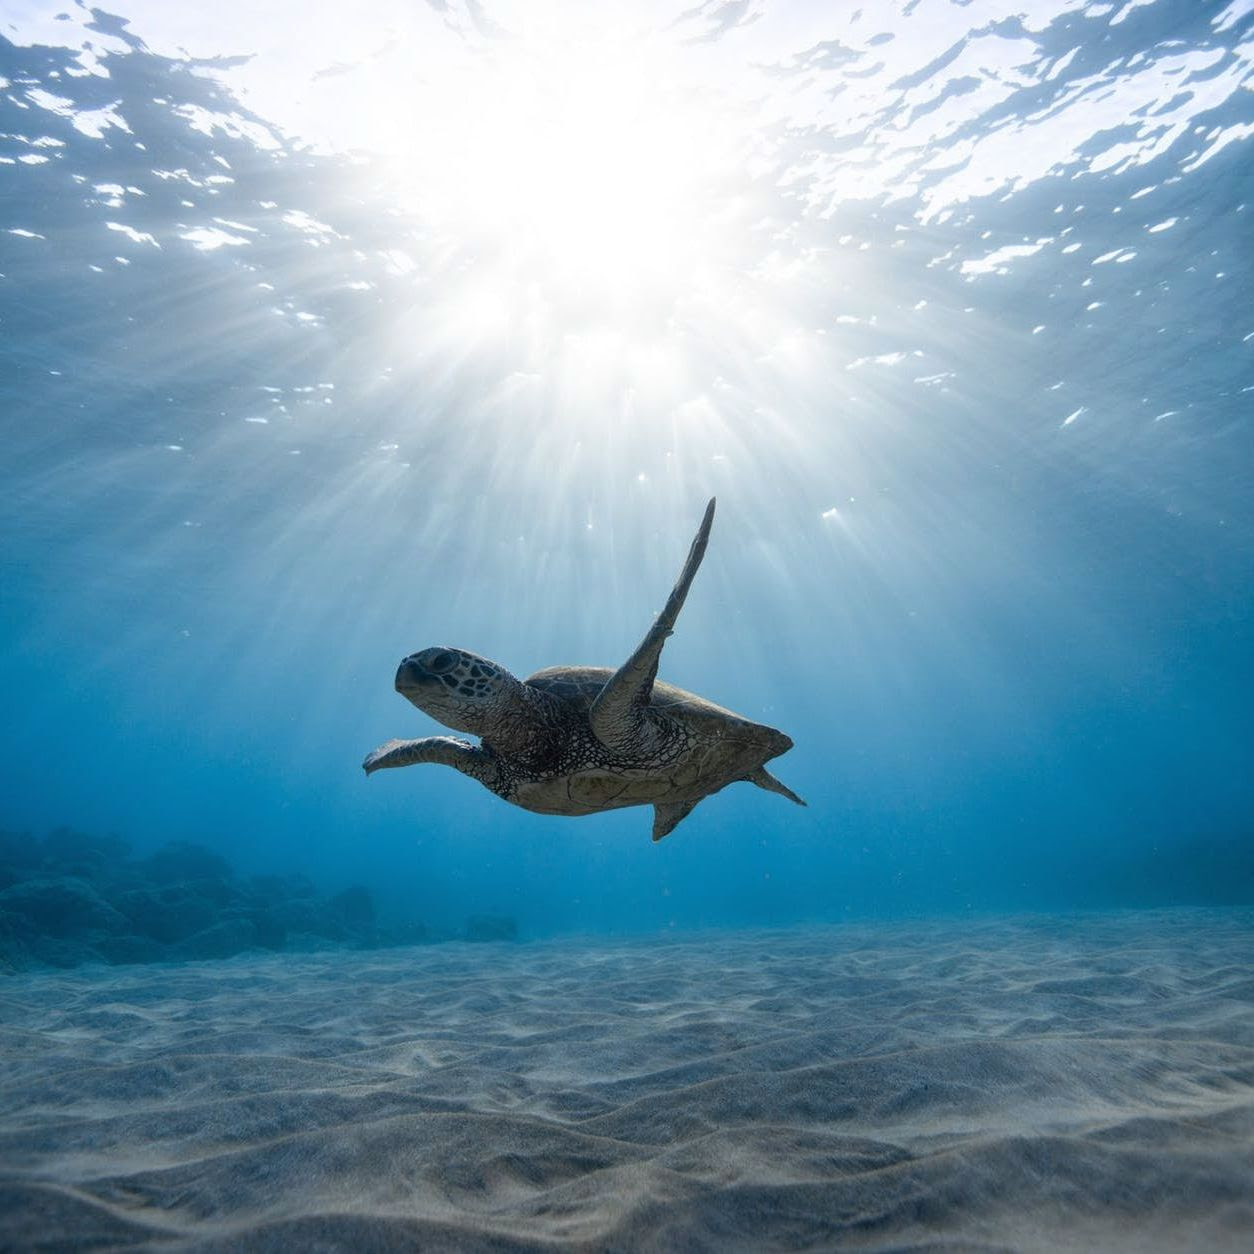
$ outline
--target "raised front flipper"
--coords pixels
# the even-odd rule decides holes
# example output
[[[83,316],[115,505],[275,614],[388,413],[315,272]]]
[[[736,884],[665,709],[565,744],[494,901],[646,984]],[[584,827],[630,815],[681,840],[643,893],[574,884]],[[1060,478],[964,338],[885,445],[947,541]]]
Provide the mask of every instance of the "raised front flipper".
[[[618,752],[649,754],[659,733],[642,715],[649,705],[661,651],[666,640],[672,633],[690,586],[705,553],[715,510],[715,500],[711,499],[680,575],[660,615],[633,654],[614,674],[592,704],[589,716],[593,732],[602,743]]]
[[[368,775],[379,769],[392,768],[424,763],[433,763],[452,767],[490,787],[496,782],[499,771],[494,755],[465,741],[450,737],[430,737],[410,740],[393,739],[375,749],[363,762],[363,768]]]

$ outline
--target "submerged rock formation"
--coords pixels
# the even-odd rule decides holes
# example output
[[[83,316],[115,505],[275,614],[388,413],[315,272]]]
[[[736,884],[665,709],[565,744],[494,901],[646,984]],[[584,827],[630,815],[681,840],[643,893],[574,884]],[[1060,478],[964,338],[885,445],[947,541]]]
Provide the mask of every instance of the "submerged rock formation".
[[[493,914],[471,916],[467,921],[464,933],[464,939],[474,942],[509,941],[517,940],[518,928],[516,920],[511,917]]]
[[[135,857],[124,839],[60,829],[42,839],[0,831],[0,972],[44,965],[68,967],[90,962],[117,963],[219,959],[250,950],[307,950],[340,947],[365,948],[455,939],[454,934],[431,934],[421,922],[380,923],[370,890],[357,884],[325,898],[305,875],[239,877],[224,858],[201,845],[173,842],[144,857]],[[513,940],[518,935],[515,920],[496,916],[474,916],[460,935],[469,940]]]

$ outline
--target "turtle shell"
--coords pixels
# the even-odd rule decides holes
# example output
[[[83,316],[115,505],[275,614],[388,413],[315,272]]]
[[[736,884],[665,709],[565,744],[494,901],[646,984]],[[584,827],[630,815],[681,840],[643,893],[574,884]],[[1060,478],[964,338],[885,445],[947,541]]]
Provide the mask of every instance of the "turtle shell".
[[[565,780],[562,790],[565,803],[582,812],[632,805],[699,799],[746,775],[792,746],[792,740],[778,730],[752,721],[692,693],[658,680],[654,682],[650,707],[683,725],[692,741],[677,761],[655,766],[639,762],[612,763],[574,771]],[[584,716],[615,671],[607,668],[562,666],[543,670],[529,677],[525,684],[553,695]],[[550,788],[523,789],[527,796],[518,798],[523,806],[548,809]]]

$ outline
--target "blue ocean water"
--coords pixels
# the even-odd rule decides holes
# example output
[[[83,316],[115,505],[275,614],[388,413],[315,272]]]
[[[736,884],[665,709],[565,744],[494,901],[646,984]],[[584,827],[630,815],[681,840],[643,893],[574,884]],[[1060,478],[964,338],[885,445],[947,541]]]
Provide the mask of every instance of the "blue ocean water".
[[[219,4],[214,28],[190,6],[133,3],[118,11],[8,0],[0,13],[0,530],[3,825],[20,842],[61,826],[129,840],[137,858],[173,840],[199,843],[247,875],[308,875],[325,894],[362,884],[383,916],[455,931],[469,915],[508,915],[528,937],[1049,908],[1254,901],[1254,301],[1254,5],[1210,0],[646,5],[600,13],[452,3],[299,16]],[[743,784],[711,797],[657,846],[644,808],[573,820],[527,814],[437,766],[363,776],[361,758],[384,740],[439,732],[392,690],[397,661],[430,644],[463,646],[524,675],[559,662],[617,667],[662,606],[708,497],[720,500],[709,553],[662,660],[661,677],[790,734],[797,746],[772,768],[810,803],[805,811]]]

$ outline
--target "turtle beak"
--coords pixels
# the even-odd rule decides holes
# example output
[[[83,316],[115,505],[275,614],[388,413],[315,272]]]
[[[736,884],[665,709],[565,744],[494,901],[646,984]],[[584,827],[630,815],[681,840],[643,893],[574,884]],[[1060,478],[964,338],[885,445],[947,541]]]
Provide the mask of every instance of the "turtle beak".
[[[415,657],[411,656],[403,660],[398,668],[395,679],[395,687],[398,692],[417,687],[424,683],[429,682],[435,678],[424,669]]]

